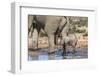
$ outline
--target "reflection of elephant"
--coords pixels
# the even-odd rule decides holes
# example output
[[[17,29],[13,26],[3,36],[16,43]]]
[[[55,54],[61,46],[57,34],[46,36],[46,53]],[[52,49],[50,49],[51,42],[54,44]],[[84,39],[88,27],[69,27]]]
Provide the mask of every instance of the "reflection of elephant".
[[[44,31],[47,35],[49,42],[49,53],[50,53],[54,52],[55,48],[55,46],[56,40],[58,36],[66,26],[66,31],[67,31],[69,27],[68,20],[69,22],[68,17],[62,16],[44,16],[40,15],[36,16],[29,15],[28,20],[29,18],[28,23],[29,30],[28,31],[29,35],[31,35],[33,34],[33,47],[34,45],[33,49],[34,48],[37,46],[38,36],[41,30],[45,30]],[[63,32],[63,37],[66,33],[67,32]],[[34,28],[31,28],[32,27]]]

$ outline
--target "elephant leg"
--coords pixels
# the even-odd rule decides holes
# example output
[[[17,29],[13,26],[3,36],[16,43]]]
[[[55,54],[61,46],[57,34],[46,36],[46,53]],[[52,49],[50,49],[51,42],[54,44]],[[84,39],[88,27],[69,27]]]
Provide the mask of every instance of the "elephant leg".
[[[69,38],[67,36],[63,36],[61,44],[62,44],[62,50],[63,48],[62,55],[63,56],[67,56],[67,51],[66,51],[68,47],[67,48],[68,41],[69,43]]]
[[[32,41],[33,39],[33,49],[37,49],[38,47],[38,33],[37,29],[34,29],[33,34]]]
[[[58,35],[55,35],[54,38],[54,42],[57,47],[58,44]]]
[[[66,52],[66,43],[64,41],[63,45],[63,49],[62,56],[66,56],[67,55]]]
[[[77,41],[74,41],[72,44],[72,49],[73,47],[72,54],[75,54],[77,52],[76,49]]]
[[[48,36],[49,44],[49,54],[54,53],[55,52],[55,48],[54,39],[54,35],[50,35]]]
[[[28,36],[31,37],[32,37],[33,30],[33,26],[31,24],[31,26],[28,30]]]

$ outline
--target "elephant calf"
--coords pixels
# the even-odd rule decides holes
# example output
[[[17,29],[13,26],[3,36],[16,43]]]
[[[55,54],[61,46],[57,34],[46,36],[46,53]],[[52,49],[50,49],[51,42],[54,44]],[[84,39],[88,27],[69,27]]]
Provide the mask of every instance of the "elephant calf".
[[[61,43],[63,47],[63,49],[62,47],[63,51],[62,55],[65,56],[66,56],[67,52],[66,54],[66,50],[68,47],[69,46],[73,49],[72,52],[74,55],[76,52],[76,47],[78,40],[77,35],[76,37],[75,30],[74,32],[72,28],[70,27],[74,26],[69,24],[69,27],[66,26],[62,31],[61,34],[62,37],[61,40],[62,38]]]

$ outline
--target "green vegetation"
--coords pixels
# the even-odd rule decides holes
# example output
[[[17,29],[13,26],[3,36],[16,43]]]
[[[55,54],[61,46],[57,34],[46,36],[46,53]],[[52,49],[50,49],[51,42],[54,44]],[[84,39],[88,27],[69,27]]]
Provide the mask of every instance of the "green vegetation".
[[[72,17],[74,16],[70,17],[70,23],[72,28],[73,26],[72,31],[73,29],[75,33],[83,33],[84,36],[88,36],[88,28],[87,30],[88,26],[88,17],[74,17],[76,16]]]

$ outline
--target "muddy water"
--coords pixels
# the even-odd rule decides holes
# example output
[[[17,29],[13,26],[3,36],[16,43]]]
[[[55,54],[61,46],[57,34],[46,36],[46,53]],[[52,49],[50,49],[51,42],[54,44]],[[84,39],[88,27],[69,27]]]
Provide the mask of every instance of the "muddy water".
[[[77,48],[76,51],[78,51],[74,54],[71,53],[72,48],[68,48],[66,51],[67,55],[66,56],[62,56],[62,49],[58,48],[60,49],[55,49],[56,52],[53,54],[48,54],[48,48],[41,48],[43,49],[32,50],[34,49],[29,49],[28,52],[28,59],[29,61],[38,60],[55,60],[68,59],[81,59],[88,58],[88,52],[87,48]],[[69,50],[69,54],[68,52]]]

